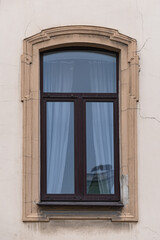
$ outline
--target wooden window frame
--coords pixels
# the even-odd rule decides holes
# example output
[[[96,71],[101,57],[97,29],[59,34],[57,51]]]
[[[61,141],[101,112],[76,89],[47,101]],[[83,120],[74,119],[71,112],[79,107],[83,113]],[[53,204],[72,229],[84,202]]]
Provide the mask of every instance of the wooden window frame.
[[[137,128],[136,121],[136,103],[138,100],[138,70],[139,66],[136,48],[136,40],[124,35],[120,34],[117,30],[99,27],[85,26],[67,26],[44,30],[40,33],[28,38],[24,40],[24,46],[22,58],[22,91],[23,113],[23,204],[23,221],[48,221],[51,219],[109,219],[113,221],[138,221],[137,189],[137,153],[136,132]],[[104,201],[102,205],[92,202],[91,207],[86,204],[77,204],[77,206],[69,206],[69,203],[64,209],[65,203],[58,201],[56,207],[51,201],[47,204],[41,203],[40,186],[40,157],[40,87],[40,53],[48,50],[66,47],[85,47],[101,49],[105,51],[115,51],[119,56],[119,101],[117,101],[117,107],[119,103],[119,130],[120,140],[119,144],[120,154],[119,162],[120,166],[120,201],[122,204],[109,200]]]
[[[116,93],[59,93],[43,92],[43,54],[47,52],[42,52],[40,56],[40,65],[41,67],[40,72],[41,114],[41,127],[40,125],[41,133],[41,197],[41,201],[37,204],[42,205],[59,205],[68,204],[74,206],[76,201],[76,205],[85,205],[89,206],[90,204],[101,205],[106,206],[110,201],[110,205],[123,206],[120,202],[120,193],[119,170],[119,132],[118,101],[119,97],[118,82],[118,53],[114,53],[116,57]],[[46,141],[46,106],[47,102],[74,102],[74,122],[75,142],[74,146],[75,158],[75,194],[47,194],[47,178]],[[115,194],[94,194],[90,195],[85,193],[86,179],[86,113],[86,102],[112,102],[114,107],[113,111],[114,117],[114,172]],[[53,54],[58,52],[75,51],[83,51],[101,53],[110,55],[113,52],[102,51],[102,49],[81,47],[70,47],[68,48],[64,48],[56,49],[56,51],[46,51]]]

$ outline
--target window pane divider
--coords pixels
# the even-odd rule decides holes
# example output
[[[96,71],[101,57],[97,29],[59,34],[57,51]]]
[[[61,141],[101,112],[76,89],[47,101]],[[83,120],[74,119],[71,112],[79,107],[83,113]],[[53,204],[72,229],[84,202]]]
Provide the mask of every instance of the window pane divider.
[[[80,93],[41,93],[41,97],[44,98],[65,98],[63,97],[68,98],[76,98],[80,97],[85,99],[86,98],[109,98],[114,99],[118,98],[118,94],[116,93],[82,93],[84,94]]]

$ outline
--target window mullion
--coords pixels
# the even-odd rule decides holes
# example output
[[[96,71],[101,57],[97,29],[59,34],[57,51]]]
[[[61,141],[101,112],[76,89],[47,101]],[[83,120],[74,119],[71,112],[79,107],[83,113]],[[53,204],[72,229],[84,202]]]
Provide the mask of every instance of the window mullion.
[[[77,200],[81,201],[84,195],[84,191],[85,171],[85,143],[84,139],[85,137],[84,130],[85,132],[84,125],[84,102],[82,98],[83,97],[78,97],[75,103],[75,182],[76,190],[75,188],[76,196]]]

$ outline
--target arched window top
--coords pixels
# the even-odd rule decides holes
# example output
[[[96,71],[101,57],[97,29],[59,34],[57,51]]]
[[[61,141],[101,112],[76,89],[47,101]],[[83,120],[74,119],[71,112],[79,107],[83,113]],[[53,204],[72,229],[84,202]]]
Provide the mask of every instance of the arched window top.
[[[46,53],[43,53],[43,92],[53,92],[92,93],[116,93],[117,89],[117,84],[118,54],[113,52],[99,50],[98,48],[83,48],[85,47],[77,48],[79,47],[73,48],[69,48],[57,49],[54,51],[50,51]],[[59,84],[59,77],[56,71],[60,71],[61,75],[61,80],[62,84]]]
[[[123,61],[119,61],[120,66],[119,70],[123,70],[131,66],[129,70],[131,74],[130,88],[130,92],[133,97],[138,101],[138,58],[136,48],[137,47],[136,40],[120,33],[117,30],[108,28],[93,26],[80,26],[71,26],[57,27],[44,30],[37,34],[25,39],[24,42],[23,48],[22,63],[26,63],[28,65],[32,64],[37,65],[37,69],[39,69],[39,62],[36,60],[39,55],[39,52],[43,52],[52,49],[52,50],[65,47],[89,47],[101,49],[102,51],[107,50],[120,53],[120,60],[123,59]],[[29,86],[24,81],[22,76],[22,101],[29,93]],[[22,72],[25,72],[25,65],[22,64]],[[126,71],[121,74],[126,76]],[[37,77],[39,77],[39,72],[37,72]]]

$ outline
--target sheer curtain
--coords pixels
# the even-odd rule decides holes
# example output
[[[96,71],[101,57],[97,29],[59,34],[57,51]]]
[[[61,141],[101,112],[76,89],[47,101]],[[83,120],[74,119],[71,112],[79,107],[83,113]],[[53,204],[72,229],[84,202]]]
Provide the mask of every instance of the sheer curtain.
[[[96,162],[97,171],[97,175],[100,194],[114,194],[114,151],[113,128],[113,103],[109,102],[92,102],[93,135],[93,139],[94,147]],[[116,72],[115,63],[104,61],[90,61],[90,72],[91,88],[95,88],[99,92],[108,92],[112,93],[116,91]],[[104,173],[106,170],[106,176]]]
[[[66,160],[67,154],[68,138],[69,132],[69,127],[71,108],[71,102],[61,102],[55,101],[57,102],[47,102],[47,193],[51,193],[56,194],[62,193],[62,186]],[[73,83],[73,61],[56,61],[49,63],[44,63],[44,92],[60,92],[64,90],[71,92],[72,87]]]

